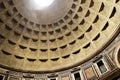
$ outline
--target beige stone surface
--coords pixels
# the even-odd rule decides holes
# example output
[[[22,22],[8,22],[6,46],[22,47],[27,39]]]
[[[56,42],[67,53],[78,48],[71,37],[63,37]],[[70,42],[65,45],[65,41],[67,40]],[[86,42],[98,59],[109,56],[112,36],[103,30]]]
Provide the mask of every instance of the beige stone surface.
[[[41,10],[35,11],[28,9],[28,5],[29,1],[27,0],[1,0],[0,3],[0,64],[11,68],[23,70],[28,71],[52,71],[54,70],[61,69],[72,66],[76,64],[84,62],[89,59],[96,55],[96,53],[104,48],[108,42],[112,39],[120,28],[119,27],[120,21],[119,23],[120,15],[120,4],[119,0],[118,2],[114,0],[68,0],[56,0],[53,6],[52,8],[52,6],[42,11]]]

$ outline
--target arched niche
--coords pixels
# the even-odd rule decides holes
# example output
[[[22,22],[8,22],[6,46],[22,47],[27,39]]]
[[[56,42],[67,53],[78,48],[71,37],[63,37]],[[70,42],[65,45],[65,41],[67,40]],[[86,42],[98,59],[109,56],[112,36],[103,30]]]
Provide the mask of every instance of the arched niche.
[[[120,49],[119,47],[117,55],[118,63],[120,66]]]
[[[114,54],[115,54],[114,60],[115,58],[115,63],[119,69],[120,67],[120,45],[116,50]]]

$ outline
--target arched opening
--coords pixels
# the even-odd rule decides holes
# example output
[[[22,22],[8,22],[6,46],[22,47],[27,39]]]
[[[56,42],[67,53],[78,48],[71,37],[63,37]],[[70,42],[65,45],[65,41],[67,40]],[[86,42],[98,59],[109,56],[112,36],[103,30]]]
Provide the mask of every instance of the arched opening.
[[[116,50],[115,58],[115,62],[118,68],[120,68],[120,48],[119,46]]]
[[[119,47],[118,54],[118,62],[120,66],[120,49]]]

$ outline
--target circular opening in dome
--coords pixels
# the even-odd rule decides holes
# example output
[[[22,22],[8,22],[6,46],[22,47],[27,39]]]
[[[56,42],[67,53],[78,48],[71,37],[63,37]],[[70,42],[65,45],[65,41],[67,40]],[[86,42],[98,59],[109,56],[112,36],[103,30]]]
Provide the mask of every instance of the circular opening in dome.
[[[36,7],[38,8],[36,9],[43,9],[51,5],[54,1],[55,0],[34,0],[35,6]]]

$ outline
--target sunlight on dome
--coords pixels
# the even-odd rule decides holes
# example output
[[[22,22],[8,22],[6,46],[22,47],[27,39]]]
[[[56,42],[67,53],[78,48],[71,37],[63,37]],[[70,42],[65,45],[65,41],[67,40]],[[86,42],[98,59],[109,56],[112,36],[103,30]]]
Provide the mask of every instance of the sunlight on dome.
[[[55,0],[34,0],[34,2],[36,5],[37,9],[43,9],[51,5],[54,1]]]

